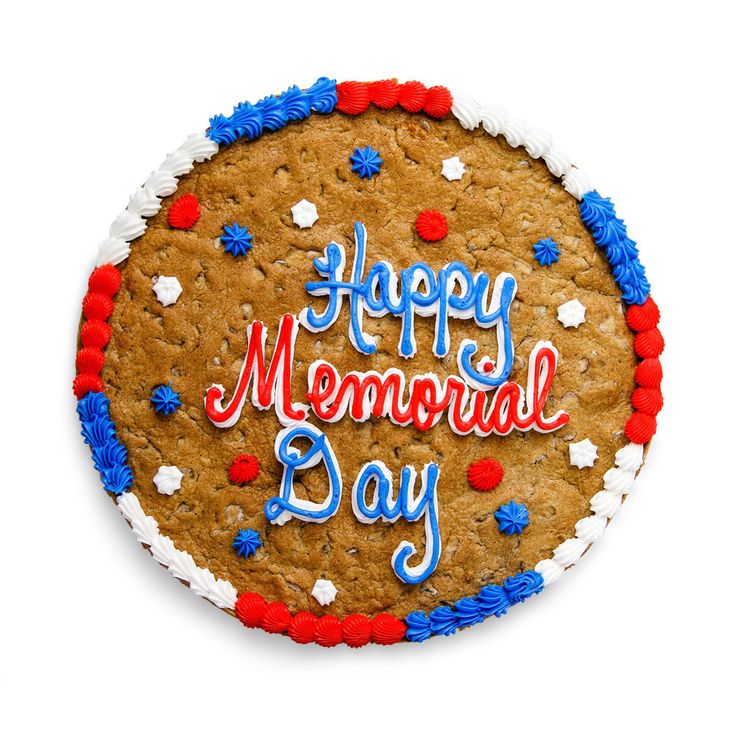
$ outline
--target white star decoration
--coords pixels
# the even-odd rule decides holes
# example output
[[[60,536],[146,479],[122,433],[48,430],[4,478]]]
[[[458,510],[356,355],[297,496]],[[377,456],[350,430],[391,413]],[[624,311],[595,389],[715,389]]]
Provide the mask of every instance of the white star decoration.
[[[164,306],[175,304],[182,292],[182,288],[180,283],[176,277],[159,276],[153,287],[153,289],[159,302]]]
[[[180,489],[183,474],[177,466],[161,466],[154,477],[153,481],[159,493],[166,495],[172,495],[175,491]]]
[[[558,319],[566,328],[571,327],[577,328],[581,324],[585,322],[585,316],[586,308],[578,299],[574,299],[559,306],[557,312]]]
[[[464,165],[458,156],[449,158],[442,161],[442,175],[449,181],[457,180],[461,179],[466,170]]]
[[[316,205],[303,198],[300,202],[291,207],[293,222],[301,228],[311,228],[319,217],[317,211]]]
[[[317,579],[310,594],[323,606],[331,604],[335,599],[337,594],[337,590],[331,580],[325,579]]]
[[[592,467],[595,461],[598,457],[597,452],[597,446],[592,443],[588,438],[578,442],[569,444],[570,464],[579,468]]]

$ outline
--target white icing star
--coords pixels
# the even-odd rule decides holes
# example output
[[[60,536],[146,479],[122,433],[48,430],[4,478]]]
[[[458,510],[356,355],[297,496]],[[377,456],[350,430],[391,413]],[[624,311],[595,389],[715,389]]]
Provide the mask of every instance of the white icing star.
[[[557,312],[558,319],[566,328],[571,327],[577,327],[586,321],[585,316],[586,308],[578,299],[574,299],[559,306]]]
[[[172,495],[177,490],[181,489],[181,481],[184,475],[177,466],[161,466],[154,477],[153,481],[159,493],[166,495]]]
[[[442,175],[449,181],[457,180],[461,179],[466,170],[464,165],[458,156],[443,160]]]
[[[331,580],[325,579],[317,579],[310,594],[323,606],[331,604],[335,599],[337,594],[337,590]]]
[[[592,467],[595,461],[598,457],[597,452],[597,446],[592,443],[588,438],[578,442],[569,444],[570,464],[579,468]]]
[[[291,207],[293,222],[301,228],[311,228],[319,217],[317,211],[316,205],[303,198],[300,202]]]
[[[153,289],[159,302],[164,306],[175,304],[182,292],[182,288],[180,283],[176,277],[159,276],[153,287]]]

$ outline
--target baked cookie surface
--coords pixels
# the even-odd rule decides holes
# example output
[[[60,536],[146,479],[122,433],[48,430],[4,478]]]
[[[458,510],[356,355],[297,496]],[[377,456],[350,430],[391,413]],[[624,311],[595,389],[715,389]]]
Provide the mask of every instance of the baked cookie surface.
[[[542,133],[515,126],[503,113],[419,84],[319,82],[236,108],[231,117],[213,117],[207,134],[193,136],[150,177],[112,227],[85,298],[76,387],[84,434],[105,486],[152,555],[197,592],[251,625],[319,644],[417,641],[498,616],[555,580],[596,540],[630,488],[661,408],[658,316],[635,247],[609,201],[599,196]]]

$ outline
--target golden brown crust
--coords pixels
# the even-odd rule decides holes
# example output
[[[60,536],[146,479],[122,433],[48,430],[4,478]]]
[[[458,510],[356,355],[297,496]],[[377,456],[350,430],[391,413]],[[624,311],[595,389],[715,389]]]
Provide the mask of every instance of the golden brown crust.
[[[252,590],[291,607],[341,615],[385,611],[400,616],[476,593],[479,587],[533,566],[573,533],[575,521],[585,516],[617,449],[624,445],[623,426],[629,414],[635,358],[618,291],[605,260],[580,220],[577,203],[539,161],[480,131],[465,132],[456,121],[372,109],[358,118],[316,115],[253,142],[238,141],[182,179],[122,267],[123,282],[110,323],[113,330],[102,375],[120,437],[128,449],[140,503],[178,547],[241,591]],[[266,522],[263,503],[278,492],[281,471],[272,451],[280,426],[273,411],[260,412],[247,403],[239,422],[230,430],[215,429],[203,412],[203,396],[212,382],[233,388],[245,353],[247,324],[257,318],[269,327],[268,355],[282,313],[299,311],[311,302],[303,283],[317,278],[311,263],[331,239],[344,244],[351,262],[354,220],[365,222],[368,232],[367,266],[383,258],[399,270],[420,259],[435,269],[454,259],[464,262],[472,272],[511,272],[519,282],[511,319],[517,359],[511,379],[525,384],[528,355],[537,340],[552,340],[561,357],[545,414],[564,408],[571,414],[570,424],[550,434],[515,432],[506,437],[457,436],[444,419],[427,433],[395,426],[387,419],[329,424],[310,419],[327,433],[341,465],[345,487],[338,515],[321,525],[292,520],[280,528]],[[440,463],[439,504],[443,550],[437,571],[417,587],[400,583],[390,568],[391,555],[401,540],[409,539],[423,552],[423,526],[405,522],[360,524],[350,509],[349,490],[362,463],[382,459],[396,475],[404,464]],[[454,354],[462,338],[485,339],[473,322],[451,320],[451,352],[441,361],[432,354],[433,319],[416,319],[417,356],[406,363],[396,353],[400,322],[392,318],[366,319],[366,329],[379,337],[379,353],[364,357],[350,345],[345,315],[322,335],[300,330],[296,346],[294,398],[303,401],[308,364],[321,356],[341,371],[402,367],[409,376],[433,370],[442,378],[456,371]],[[504,464],[505,480],[490,494],[471,490],[464,476],[469,463],[489,455]],[[165,222],[171,201],[187,191],[197,194],[203,216],[191,231],[172,231]],[[531,522],[520,537],[500,534],[492,512],[511,498],[528,506]],[[446,213],[450,235],[438,244],[423,243],[412,229],[417,214],[428,207]],[[249,226],[255,247],[242,259],[225,254],[218,239],[224,225],[236,221]],[[380,175],[365,181],[351,172],[349,157],[355,147],[368,144],[379,150],[384,162]],[[263,472],[252,485],[241,488],[228,482],[227,468],[242,451],[258,456]],[[168,418],[154,413],[149,400],[153,387],[172,380],[184,406]],[[568,442],[588,437],[599,447],[596,466],[580,470],[569,465]],[[158,494],[151,480],[161,464],[176,465],[185,473],[181,490],[168,497]],[[258,529],[265,544],[254,558],[239,558],[230,547],[239,526]],[[184,290],[176,306],[162,307],[151,288],[157,275],[177,276]],[[577,297],[587,308],[586,323],[566,331],[556,318],[557,305]],[[551,268],[541,268],[533,258],[532,243],[549,236],[561,244],[562,258]],[[317,204],[320,218],[312,229],[300,230],[293,224],[289,208],[303,197]],[[338,590],[337,601],[323,610],[308,593],[319,577],[332,579]],[[301,494],[321,501],[326,489],[323,470],[303,473]],[[442,160],[458,154],[469,171],[460,181],[448,182],[440,174]]]

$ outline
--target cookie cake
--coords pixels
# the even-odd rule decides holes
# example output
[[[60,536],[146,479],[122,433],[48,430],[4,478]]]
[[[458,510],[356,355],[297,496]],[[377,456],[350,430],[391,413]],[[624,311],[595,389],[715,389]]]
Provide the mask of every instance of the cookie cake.
[[[212,117],[206,130],[188,137],[137,189],[101,244],[84,298],[73,387],[83,436],[106,491],[153,558],[196,593],[251,627],[326,647],[419,642],[498,618],[558,580],[601,535],[635,481],[662,407],[659,316],[638,252],[614,206],[546,135],[496,108],[417,81],[341,82],[324,78]]]

